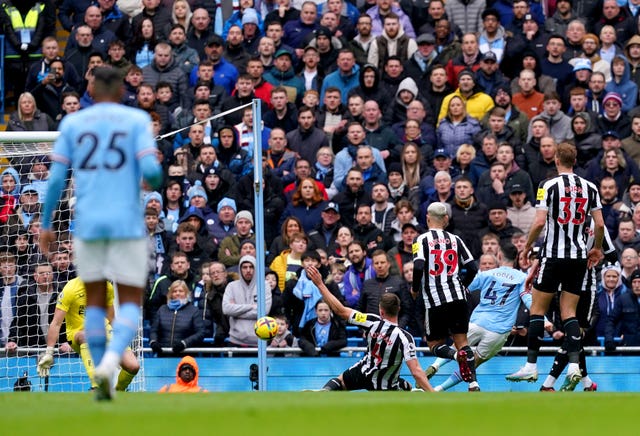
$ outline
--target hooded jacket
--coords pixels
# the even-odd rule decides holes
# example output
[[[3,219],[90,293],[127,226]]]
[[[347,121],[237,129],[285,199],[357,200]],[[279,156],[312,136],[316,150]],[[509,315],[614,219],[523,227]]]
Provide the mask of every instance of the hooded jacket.
[[[358,82],[359,80],[359,86],[350,90],[348,96],[356,95],[360,95],[366,103],[367,100],[374,100],[380,102],[386,101],[389,97],[380,86],[380,71],[375,65],[367,63],[360,68]],[[373,71],[375,75],[374,83],[372,87],[366,87],[364,83],[364,74],[368,71]]]
[[[218,139],[222,130],[230,130],[233,135],[233,144],[228,148],[222,146],[219,141],[215,144],[216,152],[219,161],[227,167],[235,177],[236,181],[241,177],[253,171],[253,166],[246,150],[241,149],[239,145],[237,131],[233,126],[222,126],[218,131]]]
[[[634,65],[630,63],[630,71],[631,79],[638,85],[640,85],[640,63],[634,66]],[[640,45],[640,35],[635,35],[629,39],[626,43],[624,49],[624,53],[627,59],[631,59],[629,52],[629,46],[636,44]]]
[[[199,368],[195,359],[190,356],[184,356],[176,368],[176,382],[172,384],[164,386],[158,391],[162,393],[191,393],[208,392],[207,390],[198,385],[199,375]],[[194,378],[188,383],[183,381],[179,376],[180,370],[184,365],[188,365],[192,367],[194,371]]]
[[[254,324],[258,317],[257,306],[258,297],[257,292],[257,279],[255,273],[249,284],[242,278],[229,283],[225,291],[222,304],[223,312],[229,319],[230,330],[229,333],[229,339],[233,344],[249,346],[257,346],[257,337],[254,331]],[[265,286],[265,313],[269,313],[272,301],[272,296],[269,287]],[[241,269],[243,263],[251,263],[255,269],[256,264],[256,260],[253,256],[244,255],[240,260],[238,264]]]
[[[624,61],[624,71],[621,79],[617,81],[613,72],[613,66],[614,62],[611,63],[611,74],[612,80],[606,84],[605,89],[606,92],[617,92],[622,98],[622,112],[628,112],[636,106],[638,93],[638,85],[631,80],[631,69],[628,61],[626,57],[622,55],[616,55],[613,60],[620,59]]]
[[[579,112],[572,117],[572,131],[574,135],[573,141],[577,150],[577,166],[580,168],[586,169],[588,164],[593,158],[597,156],[601,149],[602,138],[598,133],[594,132],[594,125],[592,116],[586,112]],[[576,133],[573,127],[573,120],[576,118],[582,118],[586,124],[586,129],[584,133],[580,134]]]

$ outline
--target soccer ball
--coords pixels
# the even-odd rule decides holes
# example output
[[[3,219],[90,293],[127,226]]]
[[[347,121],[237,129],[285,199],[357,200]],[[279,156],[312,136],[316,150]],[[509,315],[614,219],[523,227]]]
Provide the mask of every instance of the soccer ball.
[[[278,326],[276,321],[273,317],[265,316],[260,318],[255,322],[254,326],[254,330],[257,337],[263,340],[267,340],[271,339],[276,336],[278,330]]]

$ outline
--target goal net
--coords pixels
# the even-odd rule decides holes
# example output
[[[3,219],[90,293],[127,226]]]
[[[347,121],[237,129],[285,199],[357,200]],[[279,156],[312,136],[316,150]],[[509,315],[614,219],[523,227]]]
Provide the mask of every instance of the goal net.
[[[46,350],[46,334],[55,309],[57,297],[69,280],[76,276],[73,261],[73,185],[71,177],[58,205],[53,223],[58,239],[48,256],[41,255],[38,245],[42,204],[46,193],[49,164],[48,156],[58,132],[0,132],[0,347],[0,392],[19,390],[71,392],[88,391],[91,386],[83,362],[75,352],[65,352],[65,346],[57,347],[74,338],[66,337],[65,324],[61,330],[61,335],[54,354],[55,362],[48,378],[39,378],[37,371],[38,356]],[[142,321],[140,321],[139,333],[130,346],[140,361],[140,370],[129,387],[129,391],[144,391]]]

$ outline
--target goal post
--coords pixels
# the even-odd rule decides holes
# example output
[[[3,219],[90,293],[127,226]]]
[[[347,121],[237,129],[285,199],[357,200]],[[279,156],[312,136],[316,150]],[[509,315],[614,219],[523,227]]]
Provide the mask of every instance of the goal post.
[[[38,316],[42,306],[52,314],[57,296],[69,279],[75,276],[73,265],[73,208],[74,200],[71,179],[67,180],[66,188],[56,209],[53,223],[58,239],[51,254],[46,257],[40,253],[37,242],[43,196],[46,191],[48,175],[48,157],[60,132],[0,132],[0,356],[0,393],[26,386],[33,391],[80,392],[89,390],[91,386],[82,361],[76,353],[54,353],[55,363],[48,378],[40,378],[37,373],[38,356],[46,350],[46,321]],[[129,391],[143,391],[145,386],[143,365],[142,324],[140,319],[138,334],[130,346],[140,361],[141,369],[129,387]],[[38,272],[41,264],[46,264],[43,277]],[[14,179],[15,187],[11,189],[12,183],[10,178]]]

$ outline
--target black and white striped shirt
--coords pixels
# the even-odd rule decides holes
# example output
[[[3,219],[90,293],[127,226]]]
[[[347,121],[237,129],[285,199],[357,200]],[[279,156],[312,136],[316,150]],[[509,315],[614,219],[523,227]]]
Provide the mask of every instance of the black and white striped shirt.
[[[419,236],[413,244],[414,262],[421,260],[425,263],[423,294],[427,309],[456,301],[465,300],[464,288],[459,276],[460,268],[474,260],[470,252],[462,240],[456,235],[440,229],[432,229]]]
[[[398,379],[402,362],[416,359],[416,345],[412,335],[396,325],[373,314],[365,314],[357,311],[353,311],[348,321],[351,324],[362,327],[366,331],[367,347],[367,355],[353,367],[359,366],[363,374],[370,379],[376,390],[398,390]]]
[[[594,184],[574,174],[564,173],[543,183],[538,189],[536,199],[536,209],[548,210],[544,242],[540,252],[541,258],[571,259],[586,259],[588,252],[585,235],[585,228],[588,216],[591,212],[602,208],[599,193]]]

